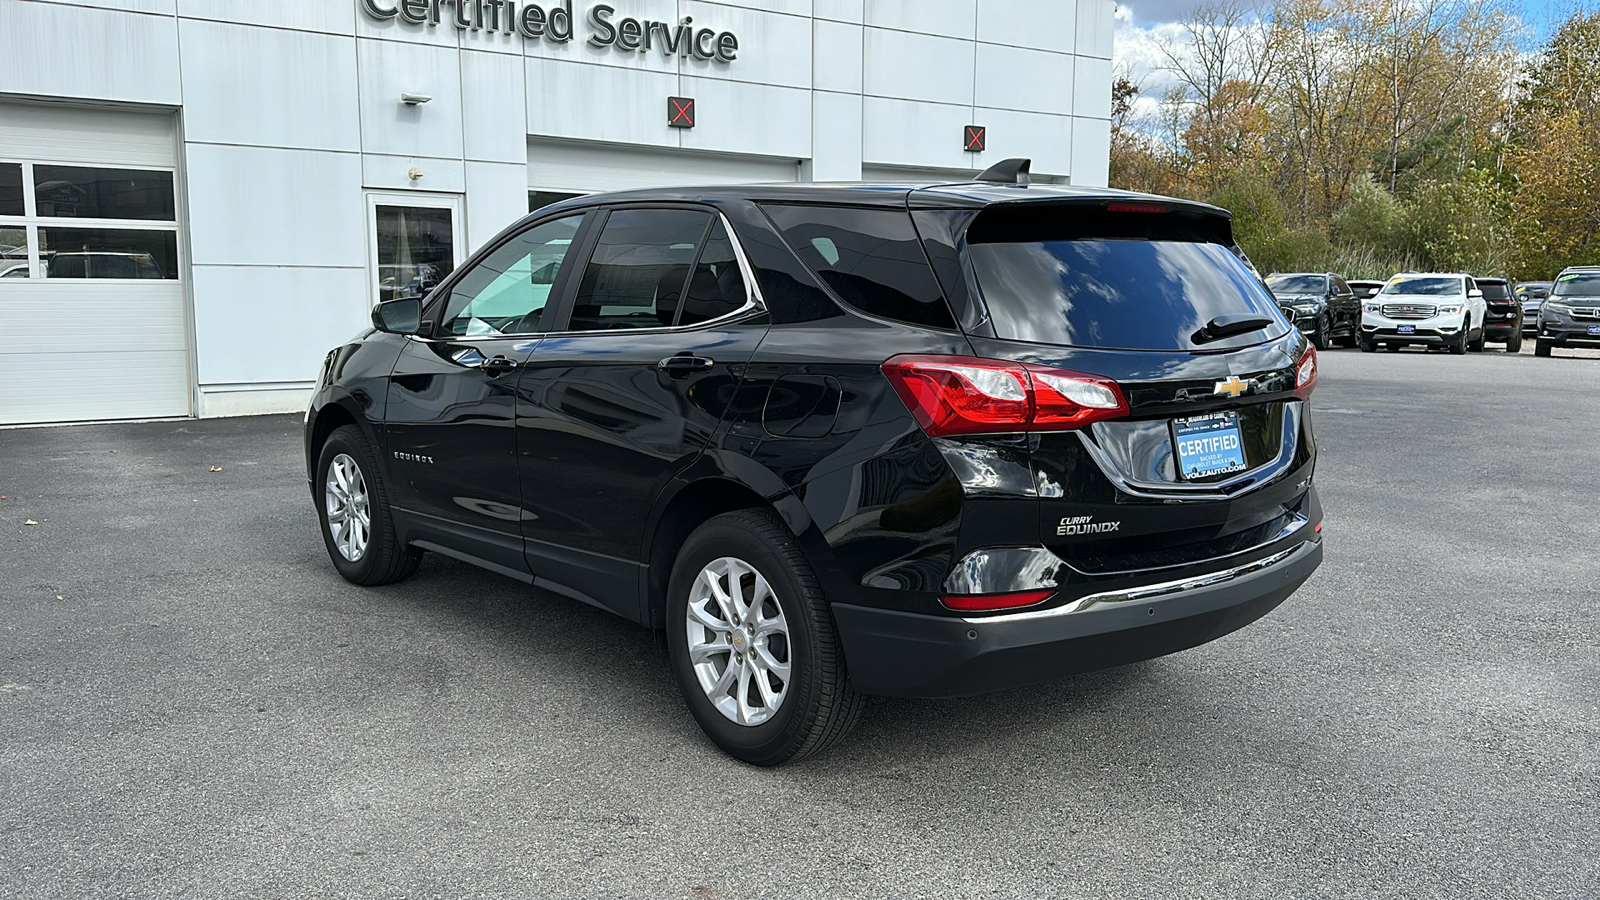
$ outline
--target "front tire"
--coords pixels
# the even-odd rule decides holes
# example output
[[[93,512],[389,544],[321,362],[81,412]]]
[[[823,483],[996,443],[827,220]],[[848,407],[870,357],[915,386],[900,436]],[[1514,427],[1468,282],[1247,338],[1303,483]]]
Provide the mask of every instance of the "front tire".
[[[1370,353],[1375,352],[1377,348],[1376,342],[1370,341],[1360,338],[1356,339],[1361,352]]]
[[[1468,351],[1470,343],[1469,337],[1470,329],[1470,319],[1463,323],[1462,329],[1456,341],[1448,345],[1448,351],[1453,354],[1460,355],[1464,354]]]
[[[771,766],[796,761],[825,750],[845,736],[859,718],[863,701],[850,684],[838,635],[824,592],[799,544],[775,514],[747,509],[714,517],[688,537],[674,565],[667,598],[667,636],[672,665],[690,711],[710,739],[731,756],[756,765]]]
[[[319,497],[318,509],[325,546],[335,567],[346,580],[359,585],[373,586],[398,582],[412,575],[420,564],[423,550],[400,544],[394,528],[383,477],[371,446],[357,425],[347,425],[334,430],[322,447],[316,472]]]
[[[1485,326],[1480,326],[1477,333],[1477,338],[1467,341],[1466,349],[1475,352],[1483,352],[1486,338],[1485,331]],[[1464,324],[1464,332],[1470,332],[1470,318],[1468,318]]]
[[[1553,344],[1542,339],[1536,339],[1534,352],[1536,357],[1550,357]]]
[[[1329,326],[1326,319],[1319,319],[1316,328],[1311,336],[1311,341],[1316,350],[1323,352],[1329,349],[1330,344],[1329,333]]]

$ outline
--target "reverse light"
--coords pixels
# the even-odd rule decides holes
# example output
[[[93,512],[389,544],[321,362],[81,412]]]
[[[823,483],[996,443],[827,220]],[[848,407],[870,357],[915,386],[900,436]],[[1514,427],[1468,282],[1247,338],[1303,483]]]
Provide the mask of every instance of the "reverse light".
[[[1128,415],[1128,405],[1115,381],[1103,377],[1037,365],[969,357],[904,355],[889,359],[881,369],[925,432],[934,437],[962,434],[1058,430],[1071,430],[1096,421]]]
[[[1293,394],[1300,399],[1308,399],[1315,387],[1318,375],[1318,361],[1315,347],[1308,345],[1305,353],[1296,366],[1296,384]]]
[[[949,609],[965,612],[988,612],[1014,609],[1036,605],[1054,595],[1055,589],[1036,590],[999,594],[963,595],[941,595],[940,603]]]

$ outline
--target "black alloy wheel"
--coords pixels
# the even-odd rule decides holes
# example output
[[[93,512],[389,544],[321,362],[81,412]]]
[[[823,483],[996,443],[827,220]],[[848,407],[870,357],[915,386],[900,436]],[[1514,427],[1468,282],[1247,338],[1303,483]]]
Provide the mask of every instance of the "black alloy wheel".
[[[1311,337],[1311,341],[1313,345],[1319,352],[1326,351],[1329,347],[1329,335],[1330,327],[1326,317],[1319,317],[1316,328]]]
[[[770,767],[821,753],[848,733],[860,716],[863,700],[850,683],[838,634],[823,590],[799,544],[779,518],[770,511],[744,510],[716,516],[699,527],[686,541],[673,568],[667,598],[667,638],[672,667],[691,712],[710,739],[728,754],[751,764]]]
[[[1454,342],[1448,345],[1448,351],[1453,354],[1462,355],[1468,351],[1470,343],[1470,318],[1464,322],[1462,329]]]
[[[400,544],[394,528],[384,480],[368,440],[358,426],[348,424],[333,431],[321,449],[317,468],[318,508],[325,545],[336,568],[344,579],[359,585],[374,586],[401,581],[416,572],[424,551]]]

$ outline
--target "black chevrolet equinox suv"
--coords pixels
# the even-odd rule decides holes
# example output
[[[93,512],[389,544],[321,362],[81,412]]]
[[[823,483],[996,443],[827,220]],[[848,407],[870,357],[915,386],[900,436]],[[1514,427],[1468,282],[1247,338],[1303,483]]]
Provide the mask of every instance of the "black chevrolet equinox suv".
[[[1229,213],[1203,204],[1097,188],[1027,185],[1026,161],[1011,160],[964,184],[797,184],[637,191],[581,197],[540,209],[506,230],[424,297],[381,302],[369,331],[327,354],[305,422],[308,474],[332,563],[349,582],[374,586],[410,576],[426,550],[467,561],[662,630],[687,706],[714,743],[741,760],[770,766],[819,752],[849,731],[867,694],[946,698],[1026,685],[1188,649],[1243,627],[1285,601],[1322,561],[1308,397],[1317,379],[1317,354],[1234,252]]]

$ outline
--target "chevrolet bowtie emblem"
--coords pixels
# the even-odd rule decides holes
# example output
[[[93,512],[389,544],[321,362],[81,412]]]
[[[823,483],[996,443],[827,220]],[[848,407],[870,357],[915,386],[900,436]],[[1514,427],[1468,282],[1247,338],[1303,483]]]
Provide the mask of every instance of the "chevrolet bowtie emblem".
[[[1235,376],[1230,376],[1228,380],[1217,382],[1214,386],[1213,395],[1227,394],[1232,398],[1237,398],[1248,390],[1249,384]]]

